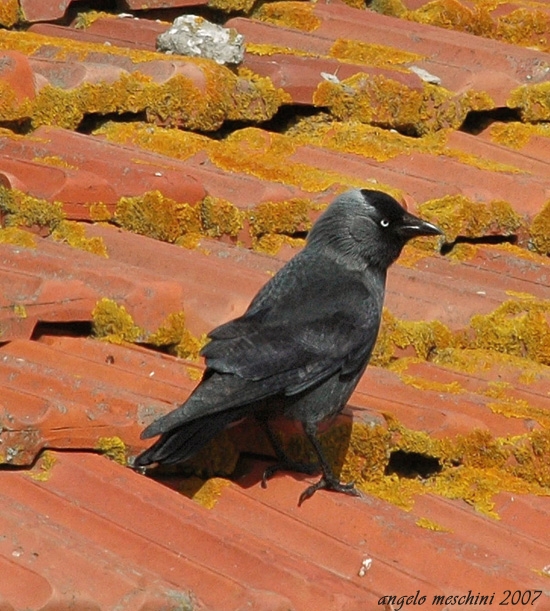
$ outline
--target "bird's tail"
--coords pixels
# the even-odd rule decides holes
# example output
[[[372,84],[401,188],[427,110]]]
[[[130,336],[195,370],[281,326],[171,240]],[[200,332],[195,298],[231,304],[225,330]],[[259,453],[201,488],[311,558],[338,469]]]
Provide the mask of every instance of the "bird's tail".
[[[185,461],[191,458],[214,437],[228,426],[246,416],[248,411],[243,409],[239,410],[232,409],[209,415],[186,422],[168,431],[164,432],[154,444],[135,458],[134,467],[144,467],[154,463],[171,464]]]

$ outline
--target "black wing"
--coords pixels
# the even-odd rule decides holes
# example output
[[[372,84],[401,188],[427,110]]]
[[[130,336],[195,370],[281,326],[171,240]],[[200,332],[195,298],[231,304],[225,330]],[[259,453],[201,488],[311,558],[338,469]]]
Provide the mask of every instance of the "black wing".
[[[267,393],[293,395],[313,386],[337,372],[350,373],[363,367],[372,352],[379,328],[384,288],[383,283],[368,291],[361,276],[344,272],[340,267],[315,266],[302,262],[299,255],[263,288],[243,316],[217,328],[209,334],[211,340],[202,351],[209,369],[222,373],[232,374],[254,382],[261,382]]]

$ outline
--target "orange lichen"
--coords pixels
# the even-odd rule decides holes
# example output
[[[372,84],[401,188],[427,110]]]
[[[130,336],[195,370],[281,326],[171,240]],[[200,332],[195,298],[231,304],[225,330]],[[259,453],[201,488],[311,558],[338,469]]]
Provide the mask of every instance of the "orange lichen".
[[[171,313],[161,325],[154,333],[148,335],[146,340],[148,344],[161,347],[166,347],[172,353],[181,358],[192,359],[194,360],[198,358],[200,350],[205,344],[207,340],[205,335],[198,338],[192,335],[187,328],[185,314],[182,310],[181,312]]]
[[[3,0],[0,4],[0,25],[4,27],[9,28],[19,22],[22,18],[21,12],[18,0]]]
[[[201,228],[199,207],[175,201],[162,195],[160,191],[151,191],[142,196],[132,197],[122,197],[117,204],[114,217],[114,221],[119,225],[130,231],[168,242],[174,242],[188,233],[200,233]]]
[[[342,61],[346,61],[384,68],[390,68],[394,69],[407,64],[422,61],[424,57],[415,53],[404,51],[378,44],[372,43],[367,43],[355,40],[347,39],[337,39],[331,47],[328,55]],[[409,72],[404,68],[402,68],[404,72]]]
[[[74,221],[64,220],[57,224],[50,237],[56,241],[62,242],[79,249],[104,257],[108,257],[106,245],[101,237],[87,237],[84,226]]]
[[[471,237],[479,237],[488,234],[512,235],[525,223],[508,202],[500,201],[492,201],[487,204],[474,202],[461,195],[455,196],[448,196],[423,203],[419,207],[419,213],[425,218],[438,224],[445,233],[446,241],[453,242],[458,236]]]
[[[275,2],[262,4],[258,10],[253,13],[253,17],[262,21],[273,24],[297,29],[308,32],[315,31],[323,22],[314,14],[315,4],[301,2],[289,1],[287,2]]]
[[[92,323],[94,336],[100,339],[111,343],[120,344],[124,342],[137,342],[143,339],[146,335],[145,331],[136,325],[130,315],[124,307],[119,305],[114,301],[103,297],[96,305],[92,312]]]
[[[539,213],[534,218],[529,228],[529,231],[534,249],[539,253],[545,255],[550,255],[550,202],[547,202]]]
[[[332,115],[340,120],[346,121],[351,120],[404,130],[419,135],[425,134],[447,127],[459,128],[469,111],[491,108],[493,103],[490,97],[483,92],[468,93],[458,96],[442,87],[423,82],[416,88],[411,88],[397,80],[380,75],[368,75],[359,73],[338,83],[324,81],[318,85],[313,97],[315,106],[328,107]]]

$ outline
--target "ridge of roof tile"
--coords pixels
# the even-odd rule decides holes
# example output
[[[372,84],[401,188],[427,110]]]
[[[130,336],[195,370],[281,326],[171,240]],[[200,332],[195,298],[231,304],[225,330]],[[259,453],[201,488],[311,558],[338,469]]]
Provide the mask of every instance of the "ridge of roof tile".
[[[498,605],[506,592],[541,593],[530,609],[549,611],[548,470],[550,302],[548,296],[548,105],[541,102],[550,81],[548,49],[530,49],[458,31],[452,16],[476,11],[453,0],[402,3],[403,19],[354,8],[337,0],[313,3],[278,2],[253,9],[245,2],[189,0],[122,0],[117,7],[139,11],[140,19],[86,12],[67,26],[80,5],[20,0],[0,11],[0,23],[28,30],[0,32],[0,125],[0,463],[0,525],[1,609],[78,609],[266,611],[360,611],[376,607],[396,608],[409,595],[426,596],[426,605],[454,608],[452,596],[492,596]],[[207,331],[243,312],[259,287],[293,255],[322,208],[348,186],[385,189],[417,213],[444,226],[450,244],[408,248],[389,274],[385,316],[376,355],[344,412],[323,432],[323,441],[345,479],[356,479],[362,499],[320,492],[298,509],[295,502],[309,477],[285,473],[260,486],[268,450],[259,425],[238,424],[196,460],[191,480],[178,471],[145,477],[121,465],[150,443],[138,438],[144,426],[186,399],[205,367],[196,355]],[[181,5],[216,18],[238,7],[240,16],[222,20],[248,36],[245,65],[233,71],[205,61],[156,54],[155,41]],[[487,12],[499,36],[538,43],[514,24],[517,16],[537,24],[546,8],[539,3],[507,3]],[[413,21],[446,15],[455,31]],[[280,420],[281,439],[299,442],[297,427]],[[148,221],[140,226],[121,204],[129,200]],[[370,82],[381,82],[388,96],[368,97]],[[194,107],[161,104],[192,96]],[[391,114],[396,97],[410,111]],[[155,98],[135,100],[147,84]],[[123,80],[136,86],[117,98]],[[185,218],[175,228],[170,223],[183,209]]]

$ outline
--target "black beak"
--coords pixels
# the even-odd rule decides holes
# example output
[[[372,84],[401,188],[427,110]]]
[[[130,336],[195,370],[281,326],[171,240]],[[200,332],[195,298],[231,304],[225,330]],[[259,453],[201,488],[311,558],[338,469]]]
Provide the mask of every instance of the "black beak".
[[[402,220],[402,224],[398,231],[404,238],[409,239],[420,236],[425,236],[444,235],[444,232],[435,225],[419,218],[409,213],[406,213]]]

